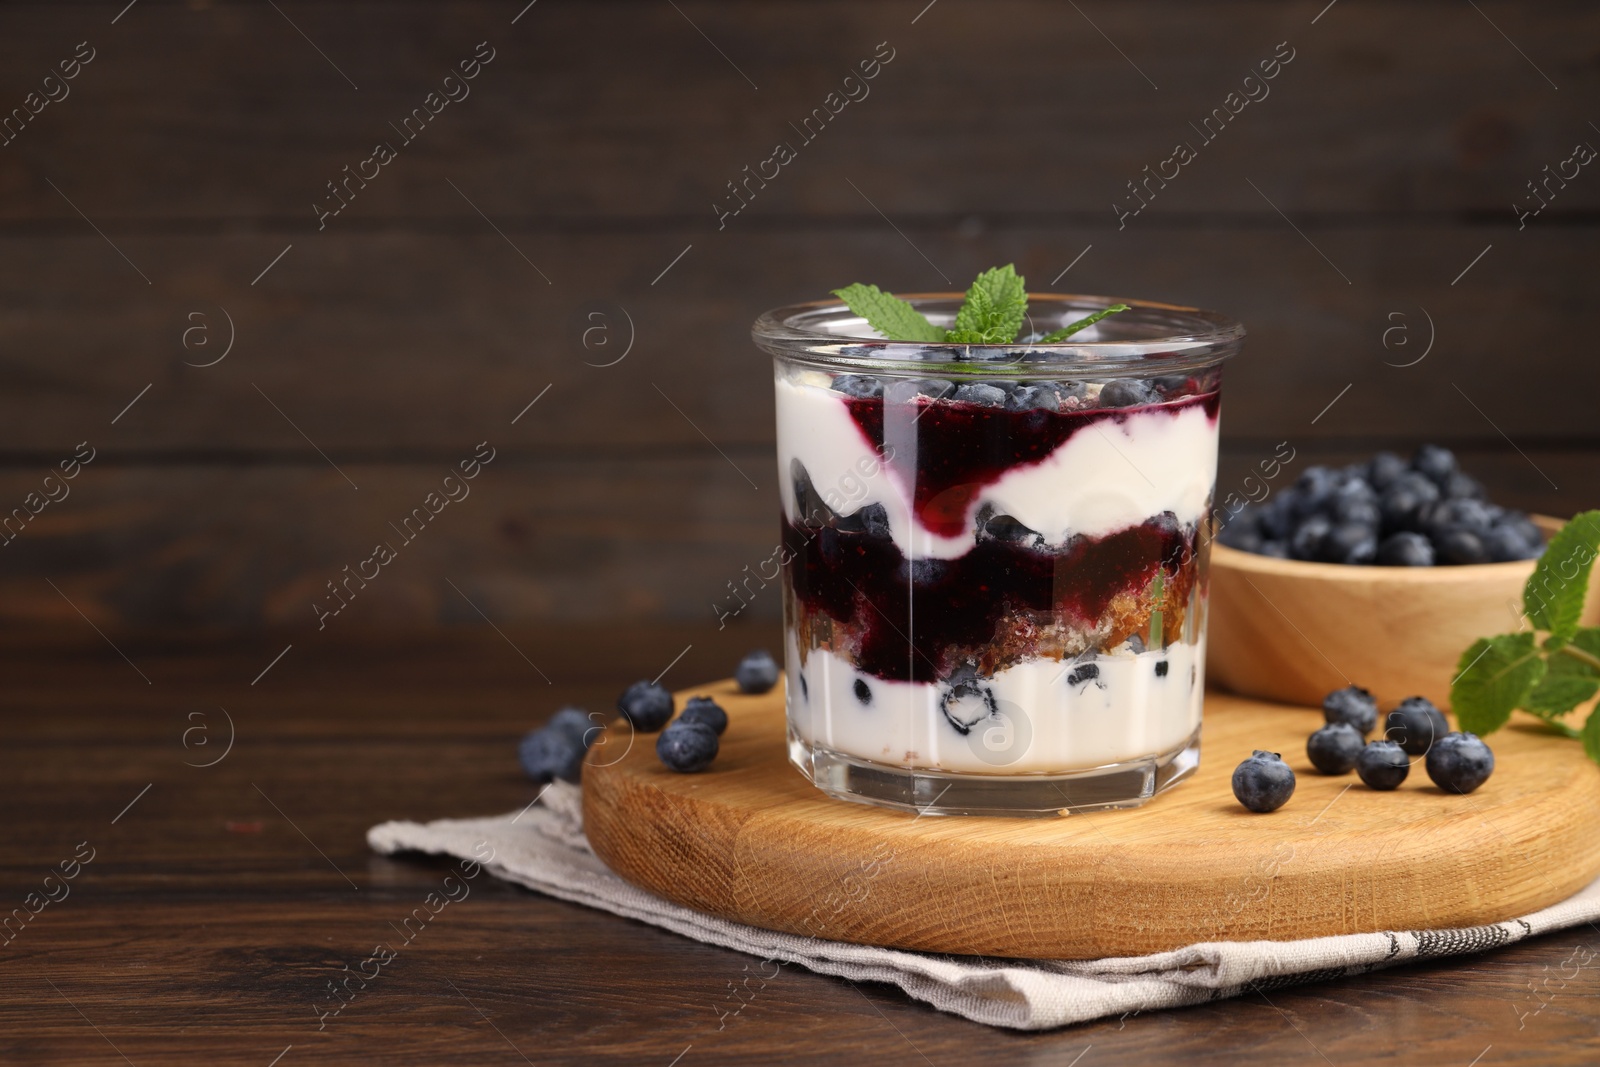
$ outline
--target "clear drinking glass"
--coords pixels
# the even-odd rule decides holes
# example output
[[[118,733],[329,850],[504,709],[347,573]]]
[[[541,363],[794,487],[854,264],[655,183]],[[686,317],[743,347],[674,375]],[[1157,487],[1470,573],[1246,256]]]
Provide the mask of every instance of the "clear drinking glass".
[[[1040,336],[1118,301],[1133,306],[1057,344],[956,345],[885,341],[838,301],[777,308],[756,320],[752,337],[774,359],[783,550],[789,757],[823,792],[844,799],[939,814],[1030,814],[1139,805],[1198,766],[1206,619],[1206,576],[1217,453],[1221,363],[1240,350],[1245,330],[1236,322],[1213,312],[1118,298],[1030,294],[1031,336]],[[961,296],[934,294],[908,297],[935,325],[952,324]]]

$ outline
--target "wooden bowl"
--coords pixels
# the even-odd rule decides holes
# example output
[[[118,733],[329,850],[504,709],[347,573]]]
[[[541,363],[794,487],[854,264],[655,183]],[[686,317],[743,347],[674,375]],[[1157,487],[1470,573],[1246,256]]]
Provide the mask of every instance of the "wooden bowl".
[[[1422,568],[1357,566],[1289,561],[1248,553],[1212,543],[1207,671],[1210,683],[1246,696],[1317,707],[1328,692],[1352,683],[1370,689],[1385,708],[1410,695],[1423,695],[1445,709],[1460,655],[1476,638],[1518,630],[1522,592],[1534,561]],[[1586,626],[1600,623],[1600,596],[1592,583],[1583,613]],[[1549,536],[1562,522],[1537,515],[1533,518]]]

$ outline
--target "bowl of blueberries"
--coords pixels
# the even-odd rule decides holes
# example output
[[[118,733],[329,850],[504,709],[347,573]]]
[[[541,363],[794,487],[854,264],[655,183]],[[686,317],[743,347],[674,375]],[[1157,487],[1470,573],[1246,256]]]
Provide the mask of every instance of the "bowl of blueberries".
[[[1479,637],[1519,628],[1523,588],[1558,520],[1506,508],[1489,500],[1481,484],[1460,469],[1451,450],[1425,444],[1408,460],[1389,451],[1341,468],[1315,466],[1305,469],[1294,483],[1230,515],[1220,510],[1211,561],[1208,676],[1211,683],[1243,695],[1310,706],[1357,674],[1385,700],[1418,693],[1445,708],[1461,652]],[[1593,589],[1584,613],[1589,625],[1600,621],[1600,600]]]

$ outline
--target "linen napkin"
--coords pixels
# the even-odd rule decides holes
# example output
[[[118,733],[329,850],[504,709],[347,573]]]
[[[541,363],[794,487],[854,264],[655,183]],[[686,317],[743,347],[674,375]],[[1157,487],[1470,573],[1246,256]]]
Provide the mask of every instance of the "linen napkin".
[[[444,854],[479,863],[497,877],[555,897],[644,922],[697,940],[747,953],[775,966],[798,964],[815,972],[851,980],[887,982],[936,1008],[986,1025],[1023,1030],[1042,1030],[1099,1018],[1195,1004],[1301,983],[1358,974],[1414,960],[1474,953],[1600,919],[1600,880],[1561,903],[1511,921],[1469,928],[1384,932],[1288,941],[1210,942],[1146,956],[1082,961],[985,959],[866,946],[764,930],[684,908],[621,880],[592,853],[583,832],[580,788],[557,781],[522,812],[475,819],[446,819],[425,823],[392,820],[369,829],[368,844],[383,855],[411,851]]]

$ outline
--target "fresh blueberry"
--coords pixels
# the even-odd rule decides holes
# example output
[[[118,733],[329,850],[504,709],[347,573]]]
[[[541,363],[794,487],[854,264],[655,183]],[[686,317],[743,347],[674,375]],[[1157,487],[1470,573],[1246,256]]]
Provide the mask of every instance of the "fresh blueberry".
[[[1301,521],[1292,534],[1289,543],[1291,557],[1298,560],[1311,561],[1319,558],[1323,541],[1332,529],[1332,523],[1327,517],[1319,514],[1314,514]]]
[[[1379,565],[1390,566],[1427,567],[1434,564],[1435,555],[1432,543],[1422,534],[1410,531],[1399,531],[1388,536],[1379,544],[1376,561]]]
[[[956,387],[952,398],[955,402],[972,404],[980,407],[1001,408],[1005,406],[1007,398],[1006,391],[992,384],[984,382],[969,382]]]
[[[664,687],[652,682],[640,681],[629,686],[618,699],[617,708],[635,729],[645,732],[653,732],[660,729],[671,719],[673,712],[673,702],[670,692]]]
[[[1275,753],[1258,750],[1237,766],[1232,777],[1232,788],[1235,796],[1241,804],[1251,811],[1262,813],[1274,811],[1287,802],[1295,790],[1296,780],[1293,770]]]
[[[1257,525],[1266,540],[1286,540],[1292,531],[1296,517],[1297,495],[1292,488],[1254,509]]]
[[[590,718],[584,710],[573,707],[564,707],[556,712],[546,725],[545,729],[563,731],[576,740],[585,748],[589,748],[604,729],[599,722]]]
[[[835,377],[832,384],[833,389],[853,398],[862,399],[874,399],[884,396],[884,385],[882,381],[874,377],[861,375],[847,374]]]
[[[1538,544],[1530,544],[1521,530],[1513,525],[1503,523],[1492,528],[1482,538],[1491,562],[1502,562],[1535,559],[1542,554],[1543,546]]]
[[[1264,540],[1256,550],[1257,554],[1274,558],[1286,560],[1290,558],[1290,551],[1287,543],[1280,540]]]
[[[1414,453],[1411,464],[1412,469],[1425,475],[1437,486],[1442,489],[1447,485],[1450,477],[1457,469],[1456,457],[1450,450],[1433,444],[1424,444]]]
[[[1254,522],[1249,521],[1242,513],[1232,521],[1223,526],[1216,539],[1228,547],[1247,552],[1256,552],[1264,539]]]
[[[885,399],[891,403],[910,403],[919,397],[927,397],[933,400],[938,400],[949,396],[956,389],[952,381],[937,379],[899,379],[890,381],[885,388]]]
[[[966,666],[957,670],[951,677],[949,686],[941,696],[940,709],[945,718],[960,735],[967,735],[973,726],[982,720],[997,713],[997,702],[990,688],[979,681],[975,669]]]
[[[688,700],[678,719],[679,723],[697,723],[711,728],[716,734],[721,735],[726,729],[729,721],[726,711],[711,698],[706,696],[695,696]]]
[[[1364,467],[1343,468],[1338,475],[1338,480],[1333,496],[1335,504],[1341,500],[1357,500],[1375,503],[1380,499],[1377,490],[1366,480]]]
[[[1319,772],[1326,775],[1343,775],[1354,769],[1358,758],[1365,745],[1363,737],[1356,728],[1345,722],[1331,722],[1311,734],[1307,742],[1307,756]]]
[[[1305,469],[1294,484],[1295,496],[1295,517],[1302,518],[1321,513],[1329,506],[1339,483],[1338,474],[1325,466],[1315,465]]]
[[[682,773],[692,773],[702,771],[712,763],[718,753],[720,743],[716,732],[708,725],[702,723],[678,721],[674,723],[662,732],[656,743],[657,754],[663,764],[671,770]]]
[[[1331,528],[1318,545],[1318,558],[1325,562],[1362,565],[1370,564],[1376,559],[1377,541],[1373,526],[1357,522],[1341,522]]]
[[[1154,666],[1154,674],[1158,677],[1164,677],[1168,675],[1169,669],[1169,661],[1165,660],[1160,660]]]
[[[1184,374],[1161,375],[1150,381],[1152,387],[1165,397],[1171,398],[1183,395],[1189,391],[1190,385],[1190,377]]]
[[[1057,395],[1059,401],[1075,400],[1082,401],[1087,397],[1087,386],[1084,382],[1071,380],[1060,380],[1056,381],[1027,381],[1020,383],[1025,386],[1039,386],[1049,389]]]
[[[1407,778],[1410,767],[1409,757],[1399,744],[1386,740],[1374,740],[1365,745],[1357,757],[1356,770],[1363,783],[1375,790],[1394,790]]]
[[[1428,512],[1427,519],[1430,534],[1437,538],[1449,530],[1464,529],[1480,535],[1490,529],[1498,516],[1494,508],[1480,500],[1469,498],[1443,499]]]
[[[1395,742],[1411,755],[1420,755],[1427,752],[1436,739],[1441,738],[1450,731],[1448,722],[1436,706],[1425,697],[1413,696],[1405,699],[1385,717],[1385,738]]]
[[[1383,530],[1390,532],[1405,530],[1418,530],[1427,511],[1440,497],[1440,491],[1431,481],[1411,470],[1400,477],[1385,490],[1380,500],[1380,511]]]
[[[1458,470],[1450,475],[1442,487],[1444,498],[1449,499],[1468,499],[1483,500],[1486,496],[1482,485],[1473,478]]]
[[[1372,486],[1381,492],[1401,476],[1408,468],[1406,462],[1393,452],[1383,451],[1376,454],[1367,464],[1367,479]]]
[[[1433,543],[1437,560],[1443,564],[1466,565],[1490,562],[1491,555],[1483,537],[1471,530],[1463,528],[1454,528],[1434,537]]]
[[[1381,523],[1381,510],[1378,501],[1373,497],[1355,494],[1341,494],[1336,496],[1330,509],[1330,515],[1336,524],[1356,524],[1375,531]]]
[[[579,782],[585,751],[581,736],[574,737],[571,730],[545,728],[529,732],[519,744],[519,758],[523,769],[531,779],[541,785],[555,778],[574,783]]]
[[[853,690],[854,694],[859,703],[865,706],[870,706],[873,699],[873,695],[871,690],[867,683],[859,678],[854,681]]]
[[[779,675],[778,666],[770,653],[762,648],[750,652],[740,661],[734,672],[735,679],[741,691],[745,693],[765,693],[776,685]]]
[[[1471,793],[1490,777],[1494,768],[1494,756],[1488,746],[1475,734],[1468,732],[1452,732],[1442,737],[1428,752],[1425,762],[1426,772],[1435,784],[1445,791],[1461,794]]]
[[[1497,525],[1508,526],[1519,531],[1527,543],[1542,550],[1544,546],[1544,534],[1540,529],[1525,513],[1518,511],[1503,511]]]
[[[1056,411],[1059,405],[1059,398],[1054,390],[1044,386],[1034,385],[1019,385],[1009,393],[1005,405],[1007,410],[1016,412],[1036,410]]]
[[[1116,379],[1105,384],[1099,395],[1099,406],[1104,407],[1129,407],[1159,402],[1161,398],[1145,381],[1136,379]]]
[[[1378,713],[1377,701],[1367,689],[1352,684],[1344,688],[1329,693],[1324,699],[1322,705],[1326,723],[1347,723],[1365,737],[1376,727]]]

